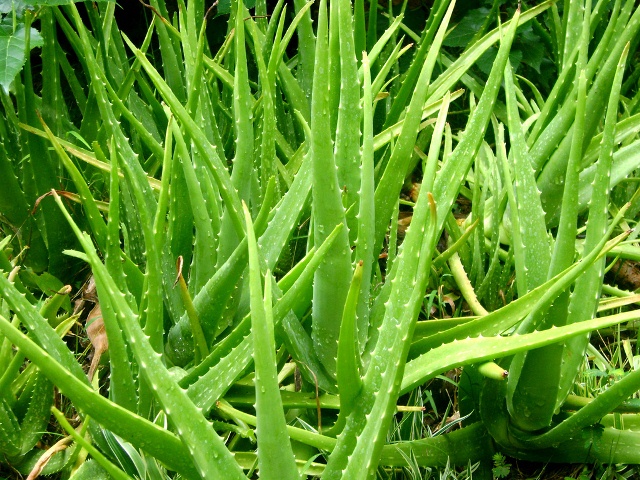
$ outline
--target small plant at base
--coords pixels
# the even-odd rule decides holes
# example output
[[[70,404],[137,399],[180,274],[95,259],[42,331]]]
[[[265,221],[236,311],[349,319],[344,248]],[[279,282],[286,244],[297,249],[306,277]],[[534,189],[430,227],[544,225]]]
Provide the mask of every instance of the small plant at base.
[[[494,465],[492,471],[494,479],[498,479],[505,478],[510,474],[511,469],[511,465],[507,461],[506,457],[500,453],[495,453],[492,458]]]

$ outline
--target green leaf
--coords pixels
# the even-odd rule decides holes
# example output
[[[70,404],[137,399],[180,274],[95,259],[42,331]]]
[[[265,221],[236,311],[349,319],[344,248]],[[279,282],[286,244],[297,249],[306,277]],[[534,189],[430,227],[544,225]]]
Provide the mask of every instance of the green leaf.
[[[466,47],[469,42],[483,25],[490,10],[486,8],[480,8],[469,11],[463,18],[447,36],[443,43],[443,45],[450,47]]]
[[[16,75],[21,71],[26,62],[26,30],[24,26],[20,26],[14,31],[10,25],[0,25],[0,86],[7,92]],[[39,47],[43,45],[43,39],[35,29],[30,28],[30,48]]]
[[[261,477],[268,478],[300,479],[298,472],[286,427],[286,422],[278,382],[278,378],[272,307],[271,274],[267,270],[263,297],[258,250],[250,214],[247,208],[244,204],[244,209],[248,241],[251,308],[251,327],[253,339],[253,354],[255,365],[255,380],[258,450],[258,458]]]

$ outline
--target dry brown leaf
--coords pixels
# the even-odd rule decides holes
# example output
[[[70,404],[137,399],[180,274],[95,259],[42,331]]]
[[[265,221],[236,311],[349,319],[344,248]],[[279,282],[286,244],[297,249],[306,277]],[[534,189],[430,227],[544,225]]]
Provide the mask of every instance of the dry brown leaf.
[[[86,330],[90,341],[94,348],[94,352],[90,367],[88,374],[89,379],[91,382],[96,369],[100,361],[102,354],[108,350],[108,341],[101,311],[100,304],[96,302],[96,304],[87,317],[86,325]]]
[[[55,444],[43,453],[43,454],[38,460],[29,474],[26,480],[34,480],[39,477],[42,471],[49,461],[54,454],[61,451],[66,449],[71,441],[73,437],[69,436],[62,439]]]

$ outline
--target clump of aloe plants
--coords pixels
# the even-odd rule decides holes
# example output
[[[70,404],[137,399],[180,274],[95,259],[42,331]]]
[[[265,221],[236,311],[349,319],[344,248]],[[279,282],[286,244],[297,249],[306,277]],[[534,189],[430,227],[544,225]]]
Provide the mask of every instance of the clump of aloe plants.
[[[640,203],[635,176],[639,168],[640,97],[637,72],[640,12],[633,1],[544,3],[505,8],[495,1],[477,33],[467,39],[455,0],[434,1],[422,30],[415,33],[405,22],[408,7],[348,0],[215,5],[200,0],[180,1],[174,6],[151,0],[145,39],[136,43],[117,27],[116,3],[45,2],[2,9],[0,50],[8,53],[1,85],[0,166],[6,184],[0,193],[3,235],[0,245],[0,448],[3,463],[24,474],[61,474],[66,478],[253,478],[389,478],[434,467],[479,464],[477,474],[490,476],[494,453],[546,463],[638,463],[635,396],[640,385],[632,341],[617,340],[630,360],[614,383],[585,390],[583,380],[593,358],[604,370],[606,361],[590,341],[592,332],[622,325],[634,335],[638,297],[603,282],[610,261],[640,257],[634,228]],[[442,373],[462,367],[454,416],[434,433],[424,426],[422,389]],[[542,83],[518,73],[517,54],[532,31],[545,42],[551,78]],[[448,318],[440,318],[433,299],[445,290],[458,300]],[[84,339],[95,357],[87,376],[81,348],[70,341],[70,332]],[[210,42],[211,24],[227,26],[222,43]],[[57,442],[41,435],[54,420],[63,434]],[[404,436],[404,424],[417,421],[416,431]],[[69,296],[89,279],[81,299]],[[28,53],[41,44],[41,64]],[[471,208],[454,217],[466,198]],[[399,242],[399,225],[411,223]],[[465,108],[463,122],[451,109]]]

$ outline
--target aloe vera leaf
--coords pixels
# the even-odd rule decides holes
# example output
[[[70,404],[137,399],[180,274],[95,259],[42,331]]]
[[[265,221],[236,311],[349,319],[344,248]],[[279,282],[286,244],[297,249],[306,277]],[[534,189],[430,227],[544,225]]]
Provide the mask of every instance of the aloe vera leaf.
[[[335,1],[334,3],[328,3],[328,24],[326,46],[326,61],[328,76],[327,84],[328,88],[327,103],[329,111],[329,116],[331,137],[335,142],[335,135],[337,132],[337,121],[340,99],[341,69],[340,48],[339,4]],[[321,34],[317,31],[314,73],[314,86],[316,82],[319,61],[318,54],[318,44]],[[313,120],[313,92],[314,88],[312,88],[312,100],[311,107]]]
[[[77,73],[68,61],[66,52],[64,52],[59,42],[56,42],[56,54],[59,65],[72,93],[73,100],[80,111],[84,111],[86,107],[86,102],[87,100],[86,95],[76,73]]]
[[[573,324],[525,334],[517,334],[510,336],[483,337],[469,338],[443,344],[407,363],[404,376],[402,382],[401,393],[405,393],[437,374],[459,365],[461,361],[466,365],[506,357],[515,353],[554,344],[571,337],[637,318],[640,314],[632,311]],[[627,397],[617,397],[620,403]]]
[[[489,32],[460,56],[431,84],[428,96],[429,101],[442,97],[446,91],[450,90],[462,76],[477,60],[484,52],[500,39],[503,31],[510,28],[514,19],[511,19],[500,26]],[[555,0],[549,0],[539,4],[532,8],[523,12],[517,21],[520,27],[555,4]]]
[[[186,86],[187,98],[186,108],[193,117],[200,94],[198,90],[202,73],[203,64],[204,34],[204,28],[197,29],[196,24],[194,2],[187,5],[181,2],[178,6],[179,13],[178,22],[181,42],[183,51],[184,67],[184,74]]]
[[[516,279],[520,296],[543,283],[547,278],[551,257],[550,247],[542,208],[533,170],[531,164],[522,126],[518,112],[512,68],[508,61],[505,72],[505,84],[509,134],[515,181],[511,191],[511,181],[507,179],[507,186],[511,211],[513,243],[515,251],[514,258],[516,269]],[[506,168],[505,173],[509,174]]]
[[[220,324],[221,319],[225,309],[247,264],[247,242],[243,239],[226,262],[209,278],[205,284],[197,293],[193,299],[194,308],[208,342],[212,341],[225,326]],[[183,365],[191,361],[193,349],[189,320],[188,316],[183,316],[169,331],[165,351],[175,365]],[[268,209],[274,194],[275,189],[270,181],[265,193],[264,202],[255,222],[255,229],[259,234],[264,230],[268,213]]]
[[[362,276],[364,280],[361,284],[357,308],[357,341],[359,345],[358,352],[362,352],[366,344],[369,324],[369,303],[371,286],[370,281],[375,260],[374,247],[375,224],[374,220],[375,210],[374,195],[375,191],[374,178],[373,122],[373,95],[372,90],[369,59],[365,51],[362,55],[362,63],[364,71],[363,98],[363,133],[360,169],[359,204],[356,218],[357,222],[357,237],[355,241],[355,260],[362,263]]]
[[[50,409],[53,402],[53,398],[52,394],[53,386],[42,372],[34,370],[29,381],[31,384],[30,388],[24,390],[28,390],[28,407],[26,412],[20,423],[20,443],[21,455],[24,455],[32,449],[40,439],[45,431],[49,422],[50,414]]]
[[[233,2],[233,18],[235,22],[234,42],[235,60],[235,68],[233,94],[233,110],[235,141],[235,156],[230,179],[240,198],[254,209],[258,202],[258,192],[252,191],[253,185],[257,180],[253,162],[254,144],[253,127],[251,118],[252,114],[253,100],[248,79],[244,19],[246,14],[243,2]],[[222,219],[219,251],[218,256],[218,266],[227,259],[242,237],[239,230],[234,225],[236,213],[227,207]]]
[[[77,377],[29,338],[9,323],[4,317],[0,316],[0,331],[13,342],[59,389],[64,394],[81,410],[91,411],[94,420],[161,460],[171,469],[182,472],[190,478],[197,478],[197,473],[187,455],[185,447],[177,436],[119,406],[103,397],[89,385],[85,375]]]
[[[390,301],[385,302],[385,311],[378,338],[366,373],[363,379],[362,388],[355,400],[353,410],[347,418],[345,427],[328,461],[324,478],[370,478],[377,468],[380,453],[393,415],[408,350],[428,279],[435,244],[436,226],[436,207],[432,195],[424,189],[420,192],[411,225],[396,261],[398,265],[397,270],[391,281]]]
[[[53,130],[57,134],[62,133],[63,120],[68,120],[67,106],[62,96],[62,91],[60,81],[60,70],[58,66],[58,58],[59,53],[56,48],[57,40],[57,33],[56,24],[52,10],[49,8],[44,8],[39,16],[43,41],[42,52],[42,109],[43,115],[47,122],[53,126]]]
[[[406,53],[412,46],[412,44],[403,47],[402,43],[397,43],[382,66],[378,70],[375,78],[372,84],[372,97],[376,98],[381,91],[389,82],[385,82],[389,73],[394,65],[396,65],[400,57]]]
[[[565,68],[561,72],[546,100],[527,140],[528,144],[531,148],[532,162],[537,171],[550,157],[570,127],[575,111],[575,89],[567,93],[567,89],[572,89],[575,72],[571,69]],[[612,39],[618,37],[620,24],[626,24],[631,12],[628,8],[627,15],[618,16],[621,2],[617,1],[614,5],[609,24],[606,29],[587,65],[587,78],[590,79],[601,66],[604,61],[604,57]],[[576,60],[580,46],[576,42],[567,61],[573,64]],[[562,102],[566,103],[561,109],[567,113],[558,111]]]
[[[137,236],[129,240],[145,250],[145,273],[138,307],[131,297],[117,290],[133,314],[138,315],[148,341],[159,354],[162,350],[163,340],[163,320],[162,271],[159,266],[160,261],[159,254],[161,248],[156,245],[152,227],[152,213],[145,208],[138,208],[139,215],[135,217],[132,211],[139,205],[144,205],[140,185],[128,174],[121,188],[125,212],[129,212],[129,225],[129,237]],[[144,382],[139,382],[137,391],[131,384],[131,366],[130,355],[120,337],[126,335],[118,324],[117,318],[119,307],[110,295],[103,300],[103,319],[111,325],[107,335],[117,341],[116,351],[122,355],[115,363],[120,370],[119,380],[124,383],[113,387],[119,391],[122,400],[130,402],[137,396],[138,402],[137,410],[144,416],[149,415],[151,398],[150,385]],[[112,142],[110,154],[112,163],[119,164],[118,154]],[[135,201],[127,194],[134,189]],[[110,277],[115,286],[117,277]],[[119,242],[119,236],[116,232],[116,242]],[[132,227],[139,228],[139,231],[132,230]],[[116,230],[115,224],[112,228]],[[108,272],[105,264],[104,268]]]
[[[351,284],[344,307],[337,352],[336,375],[340,397],[340,416],[344,418],[351,413],[357,396],[362,386],[360,356],[356,315],[359,294],[363,278],[363,263],[361,260],[356,266]]]
[[[314,349],[312,340],[302,324],[300,322],[296,313],[291,311],[282,317],[281,324],[282,340],[285,347],[300,370],[302,377],[311,385],[316,385],[321,391],[333,393],[337,393],[337,389],[334,380],[327,375],[324,368],[318,359]],[[306,299],[307,306],[311,300],[311,287],[308,294],[301,294],[300,297]]]
[[[559,223],[557,232],[548,277],[554,276],[573,262],[575,248],[575,238],[577,234],[577,225],[580,161],[582,156],[585,133],[587,92],[587,83],[584,68],[586,60],[588,45],[588,23],[591,4],[591,0],[587,0],[587,12],[584,16],[584,24],[580,50],[576,67],[577,99],[576,110],[570,154],[567,162]]]
[[[47,265],[47,250],[42,236],[37,227],[34,217],[30,215],[30,210],[26,196],[19,183],[14,170],[14,165],[7,155],[6,144],[0,143],[0,175],[3,179],[3,187],[0,191],[0,209],[10,225],[15,227],[22,226],[18,231],[18,238],[22,245],[30,244],[29,254],[25,257],[25,263],[37,272],[44,271]]]
[[[0,275],[0,294],[13,312],[19,315],[22,324],[31,332],[35,339],[41,347],[47,350],[48,354],[55,358],[59,362],[72,374],[88,383],[86,376],[71,352],[55,332],[45,319],[40,316],[37,310],[15,287],[4,275]]]
[[[117,467],[110,461],[95,447],[90,443],[73,428],[62,413],[57,408],[53,407],[51,410],[58,422],[64,429],[78,443],[91,454],[94,459],[106,470],[111,477],[120,480],[131,480],[131,477]]]
[[[444,467],[448,465],[457,465],[464,466],[474,459],[481,460],[492,452],[490,437],[482,423],[477,422],[462,429],[436,436],[428,437],[417,440],[400,442],[384,446],[381,451],[380,465],[391,466],[406,466],[406,457],[415,454],[416,461],[422,466],[435,466]],[[335,447],[336,439],[322,435],[297,427],[289,425],[287,429],[291,438],[302,443],[313,446],[319,449],[330,451]],[[220,412],[240,419],[250,425],[255,425],[256,417],[236,409],[225,402],[220,402],[217,408]]]
[[[117,90],[118,99],[119,98],[124,101],[128,96],[136,79],[136,75],[139,71],[141,67],[140,63],[136,58],[134,60]],[[152,35],[155,30],[155,26],[154,22],[151,22],[147,30],[147,32],[140,48],[140,51],[147,52],[152,40]],[[158,105],[152,104],[151,107],[155,112],[162,113],[162,108],[158,109]],[[122,39],[120,39],[120,43],[122,43]]]
[[[319,403],[321,408],[336,411],[340,409],[340,401],[338,396],[325,393],[321,393],[317,398],[315,392],[293,391],[288,391],[280,389],[280,394],[284,408],[293,408],[316,409]],[[243,389],[229,391],[221,403],[228,403],[237,407],[252,407],[255,403],[255,394],[247,392]],[[295,366],[289,363],[289,367]]]
[[[450,5],[435,36],[433,45],[424,63],[406,114],[401,132],[387,165],[375,191],[375,203],[376,207],[375,218],[376,224],[374,250],[378,251],[382,245],[383,240],[394,205],[403,184],[411,158],[411,153],[416,140],[421,117],[421,110],[425,102],[434,65],[455,5],[455,0]]]
[[[78,146],[57,136],[55,136],[56,141],[64,148],[64,150],[86,163],[96,168],[105,172],[110,172],[111,168],[109,163],[97,158],[95,152],[89,151]],[[44,131],[23,123],[18,123],[20,128],[28,132],[44,138],[48,138],[47,134]],[[152,177],[147,177],[147,181],[154,190],[159,190],[160,186],[160,181]],[[124,176],[122,172],[119,172],[120,177]]]
[[[337,123],[335,136],[334,159],[338,175],[338,186],[343,189],[347,210],[346,219],[351,239],[355,239],[357,232],[357,226],[355,217],[358,211],[361,176],[360,166],[361,162],[360,143],[362,112],[360,104],[360,82],[358,78],[358,61],[356,57],[360,56],[362,52],[356,52],[354,42],[354,22],[351,10],[351,2],[347,0],[338,0],[337,5],[338,11],[337,18],[339,34],[339,54],[340,70],[339,103],[337,113]],[[330,61],[335,61],[335,56]]]
[[[392,141],[401,134],[404,123],[404,120],[401,121],[382,131],[374,136],[374,150],[377,151]],[[442,104],[442,98],[441,98],[434,102],[425,104],[422,111],[422,120],[425,120],[419,126],[420,131],[427,126],[427,122],[432,123],[432,120],[427,120],[426,119],[439,110]],[[451,101],[461,97],[464,92],[463,90],[457,90],[451,93]],[[446,91],[443,95],[446,95]]]
[[[18,456],[21,452],[21,430],[19,422],[7,400],[2,396],[0,399],[0,450],[4,455],[11,456]]]
[[[638,462],[637,450],[638,438],[637,432],[626,431],[610,428],[603,428],[600,424],[581,428],[571,437],[564,437],[549,447],[537,449],[528,442],[537,440],[531,435],[524,435],[517,437],[508,430],[508,421],[506,415],[506,407],[503,401],[505,389],[497,388],[495,389],[483,389],[480,401],[483,420],[491,435],[502,449],[517,456],[537,461],[564,461],[568,459],[578,462],[618,461],[623,462]],[[502,388],[504,383],[492,384]]]
[[[253,98],[251,94],[248,78],[247,62],[245,42],[245,36],[244,17],[246,12],[242,3],[238,1],[235,14],[236,20],[234,41],[236,61],[235,65],[233,105],[233,113],[235,121],[235,137],[236,147],[231,180],[238,191],[240,198],[247,202],[251,199],[251,179],[255,173],[253,167],[253,152],[254,148],[253,129],[251,117]]]
[[[57,173],[49,152],[43,140],[30,136],[27,139],[28,153],[28,160],[24,162],[22,187],[34,209],[36,198],[49,192],[51,188],[60,188]],[[70,242],[67,230],[59,228],[63,221],[59,213],[54,211],[50,201],[42,201],[37,207],[36,219],[38,226],[46,245],[48,254],[48,272],[57,277],[64,277],[70,265],[63,260],[62,251]],[[23,87],[19,80],[13,83],[17,89],[23,88],[21,99],[17,103],[20,120],[31,125],[38,125],[36,96],[34,89],[31,61],[28,57],[23,70],[24,83]],[[26,51],[30,50],[30,42],[32,14],[28,10],[25,14],[25,34],[24,39]]]
[[[298,42],[298,52],[299,62],[296,77],[305,96],[310,108],[311,102],[311,94],[314,76],[315,50],[315,36],[313,30],[312,20],[310,12],[307,10],[303,17],[297,30]],[[300,12],[308,3],[303,0],[295,0],[294,4],[296,12]]]
[[[248,30],[254,40],[254,47],[256,51],[256,62],[258,66],[258,70],[262,95],[262,111],[260,139],[260,155],[259,166],[260,170],[259,175],[263,192],[266,187],[266,180],[271,177],[277,175],[276,160],[276,138],[275,140],[276,121],[273,92],[275,88],[275,74],[272,78],[268,72],[264,57],[264,46],[254,31],[257,27],[254,22],[248,22]],[[278,40],[274,43],[279,44],[279,39],[282,32],[281,27],[277,32]],[[283,28],[284,23],[280,21],[280,24]]]
[[[598,239],[605,235],[607,228],[607,207],[610,189],[609,181],[620,92],[627,56],[630,48],[628,43],[618,64],[608,103],[603,135],[603,141],[596,169],[596,176],[593,186],[593,195],[589,204],[589,215],[583,256],[592,251],[596,246]],[[591,267],[577,280],[569,304],[567,319],[568,324],[579,322],[594,316],[597,307],[601,289],[605,263],[604,257]],[[584,352],[588,342],[588,337],[576,337],[565,342],[556,408],[560,406],[568,394],[582,361],[581,355],[576,355],[576,352]]]
[[[133,412],[137,409],[138,398],[136,385],[132,372],[132,361],[125,345],[121,330],[117,322],[116,313],[109,300],[105,299],[100,305],[105,330],[109,341],[110,363],[110,382],[109,386],[111,398],[114,402]],[[112,277],[119,285],[126,286],[126,278],[121,261],[120,238],[120,198],[117,156],[113,156],[112,163],[110,189],[110,198],[107,241],[105,253],[105,266]],[[131,307],[138,306],[124,287],[122,291]]]
[[[280,85],[287,99],[290,104],[291,110],[300,112],[307,121],[310,117],[310,109],[309,102],[304,92],[294,76],[285,63],[281,61],[278,66],[278,77],[280,81]]]
[[[610,51],[607,58],[603,60],[591,86],[587,99],[586,111],[590,113],[585,120],[584,133],[584,138],[590,139],[598,125],[605,108],[609,96],[603,92],[609,93],[619,58],[625,46],[640,30],[640,9],[636,9],[633,15]],[[542,202],[547,215],[547,224],[553,225],[559,221],[561,198],[564,182],[557,183],[562,179],[562,173],[566,166],[565,162],[571,147],[570,136],[567,136],[553,154],[538,177],[538,185],[542,192]]]
[[[227,261],[223,264],[198,292],[193,299],[194,306],[208,343],[212,341],[218,332],[221,317],[238,282],[247,264],[247,256],[246,243],[243,239]],[[165,351],[176,365],[184,365],[192,358],[193,348],[189,320],[185,314],[169,331]]]
[[[640,380],[640,373],[636,370],[629,373],[595,398],[591,402],[557,425],[540,435],[527,440],[528,444],[535,448],[548,447],[573,437],[581,430],[590,425],[597,424],[603,416],[610,412],[624,401],[637,392],[637,387]],[[598,320],[589,320],[583,322],[579,322],[570,326],[587,324]],[[618,316],[625,316],[634,312],[626,312]]]
[[[103,250],[106,246],[107,230],[105,223],[87,184],[82,174],[68,156],[46,123],[42,122],[43,129],[59,157],[74,183],[77,189],[85,211],[85,215],[98,242]]]
[[[554,414],[557,399],[556,394],[559,384],[563,347],[561,343],[517,354],[511,364],[512,373],[509,377],[508,395],[508,408],[514,424],[525,431],[535,431],[548,426],[551,422]],[[572,264],[575,254],[575,239],[577,232],[579,177],[579,169],[583,143],[586,101],[586,78],[583,69],[579,67],[577,104],[571,153],[568,160],[561,216],[549,270],[549,277],[557,274]],[[567,292],[562,292],[547,311],[532,312],[518,327],[518,333],[530,332],[532,328],[548,329],[552,324],[557,326],[565,324],[569,297]],[[584,31],[588,31],[588,14]],[[545,365],[544,373],[540,372],[540,365]],[[583,66],[585,62],[579,59],[578,66]]]
[[[625,142],[629,139],[633,138],[640,130],[640,114],[636,114],[617,122],[614,134],[614,144],[619,144]],[[597,159],[599,158],[604,137],[604,132],[601,132],[593,138],[583,155],[582,164],[583,169],[594,164]]]
[[[250,320],[247,315],[242,321],[216,348],[200,365],[192,370],[181,382],[181,386],[188,386],[188,394],[201,409],[208,410],[240,376],[250,364],[251,356],[252,340],[250,330]],[[274,306],[274,318],[275,328],[279,328],[280,321],[291,310],[296,309],[297,303],[306,289],[310,287],[315,272],[325,257],[343,226],[339,224],[316,251],[301,275],[291,287]]]
[[[184,126],[196,146],[198,152],[216,181],[220,192],[233,223],[237,235],[242,236],[244,231],[240,217],[241,206],[239,197],[232,183],[231,179],[214,146],[210,144],[205,135],[188,113],[159,74],[142,53],[129,42],[125,36],[125,40],[140,62],[163,98],[170,107],[172,112]]]
[[[255,379],[257,427],[259,468],[262,476],[269,478],[281,478],[290,479],[299,478],[298,472],[286,427],[286,422],[280,394],[276,364],[274,332],[270,275],[267,270],[263,298],[257,245],[250,215],[245,205],[245,217],[248,242],[251,301],[251,327],[254,347],[253,354],[255,369]],[[273,455],[273,451],[279,451],[278,455]]]
[[[140,209],[155,210],[155,201],[144,172],[122,130],[116,121],[106,93],[104,85],[107,81],[94,54],[86,28],[75,5],[71,3],[70,8],[76,25],[82,46],[82,50],[91,78],[92,91],[95,95],[97,106],[102,117],[103,123],[108,135],[113,137],[113,141],[118,149],[119,153],[124,161],[122,165],[125,175],[130,177],[128,181],[135,181],[139,186],[140,190],[139,195],[144,202]]]
[[[217,234],[212,227],[212,221],[209,215],[204,196],[201,188],[201,184],[191,160],[185,141],[177,124],[172,121],[171,128],[176,140],[176,150],[186,183],[188,192],[188,196],[193,216],[193,222],[195,229],[195,236],[192,262],[190,272],[190,283],[193,282],[193,286],[190,285],[191,291],[199,291],[206,282],[215,273]]]
[[[50,297],[45,300],[41,307],[39,312],[41,316],[48,320],[48,322],[54,326],[56,326],[58,321],[57,316],[59,309],[66,305],[64,310],[69,310],[70,307],[69,296],[72,290],[71,286],[67,285],[53,293]]]
[[[584,2],[580,1],[581,2],[570,2],[567,11],[564,12],[563,21],[564,39],[563,43],[564,47],[562,54],[562,70],[570,67],[572,65],[567,60],[571,51],[578,42],[580,38],[582,29],[582,20],[584,17],[586,8]],[[591,5],[589,3],[589,11]]]
[[[445,24],[445,29],[451,14],[448,10],[452,8],[452,2],[455,6],[455,2],[444,1],[438,2],[437,9],[430,14],[428,21],[429,24],[422,40],[414,56],[410,67],[404,76],[401,87],[395,96],[390,110],[387,115],[385,122],[385,128],[398,121],[407,104],[411,104],[416,94],[416,88],[422,83],[420,78],[423,74],[426,65],[434,60],[429,58],[437,54],[442,41],[437,39],[438,33]],[[427,89],[430,78],[430,71],[429,76],[425,80]],[[396,31],[393,27],[395,23],[389,27],[388,31]]]
[[[611,188],[619,184],[627,178],[634,170],[638,168],[638,162],[640,150],[640,141],[637,140],[632,143],[620,149],[613,154],[613,162],[610,175],[610,184]],[[582,212],[587,207],[589,199],[593,196],[593,184],[595,177],[596,165],[594,164],[581,172],[580,179],[580,188],[579,203]]]
[[[449,260],[449,267],[452,275],[459,289],[474,315],[483,316],[488,314],[488,312],[481,304],[477,297],[472,284],[467,275],[458,254],[454,253]]]
[[[114,105],[114,113],[116,117],[123,116],[127,121],[135,130],[136,134],[140,136],[145,145],[152,151],[154,156],[158,159],[162,159],[162,147],[158,141],[150,131],[149,125],[143,123],[133,111],[129,109],[119,97],[118,94],[108,82],[105,82],[106,91]]]
[[[135,199],[135,205],[127,198],[126,191],[123,200],[125,207],[131,210],[137,209],[142,238],[132,241],[145,248],[144,254],[146,263],[140,307],[141,321],[149,341],[157,353],[162,352],[163,340],[163,280],[167,291],[169,288],[167,284],[169,273],[160,267],[163,259],[166,266],[168,255],[162,255],[163,251],[161,245],[156,244],[153,230],[154,214],[157,212],[163,216],[165,212],[158,212],[156,199],[152,199],[155,208],[151,208],[150,202],[145,199],[144,187],[136,176],[131,174],[125,176],[125,184],[132,193]],[[111,161],[118,155],[112,143]],[[128,170],[125,161],[125,171]],[[115,310],[118,305],[112,305]],[[127,307],[131,308],[128,302]]]
[[[184,390],[180,388],[165,366],[139,324],[137,316],[129,307],[126,301],[116,293],[117,287],[99,259],[88,237],[81,232],[66,211],[58,196],[57,202],[86,252],[86,259],[92,266],[99,294],[109,299],[117,310],[117,318],[122,329],[129,341],[129,345],[144,376],[155,396],[174,426],[186,446],[192,460],[203,478],[211,474],[222,475],[226,478],[244,478],[242,471],[221,439],[201,412],[191,401]]]
[[[460,141],[442,167],[435,180],[433,190],[434,197],[438,203],[438,230],[441,230],[462,182],[481,144],[500,86],[509,51],[515,34],[515,29],[519,22],[520,12],[517,10],[502,41],[484,90],[476,108],[471,114],[464,132]]]
[[[375,43],[372,43],[367,53],[370,63],[375,63],[382,53],[387,45],[390,39],[395,38],[398,29],[402,23],[404,16],[399,14],[380,37],[375,39]],[[363,80],[364,71],[361,63],[358,72],[360,80]],[[375,15],[373,9],[375,8],[371,3],[369,14],[371,19]],[[394,50],[401,45],[397,44]],[[385,59],[385,64],[388,62]],[[391,58],[394,55],[390,55]]]
[[[162,19],[154,14],[153,18],[158,36],[163,65],[166,72],[165,75],[169,88],[175,93],[176,97],[182,104],[186,99],[186,90],[183,77],[183,71],[178,60],[182,57],[179,53],[179,45],[173,41],[169,34],[171,26],[167,26]],[[157,0],[151,0],[150,4],[161,14],[163,18],[168,18],[168,14],[165,3]]]
[[[316,45],[316,61],[313,87],[311,125],[311,142],[309,152],[312,162],[312,186],[314,229],[314,240],[318,245],[325,240],[328,234],[336,225],[345,223],[345,215],[334,157],[332,149],[329,84],[330,80],[327,35],[326,1],[321,2]],[[333,248],[315,273],[312,318],[312,336],[316,354],[330,375],[334,375],[341,316],[352,272],[348,233],[346,228],[341,231]]]
[[[599,258],[605,255],[612,248],[629,234],[625,233],[607,242],[607,239],[614,228],[610,226],[605,237],[600,239],[597,247],[580,261],[533,290],[496,311],[460,326],[438,333],[412,344],[409,355],[413,358],[438,346],[452,341],[480,335],[496,335],[510,328],[530,312],[538,310],[547,305],[556,297],[567,288]]]

